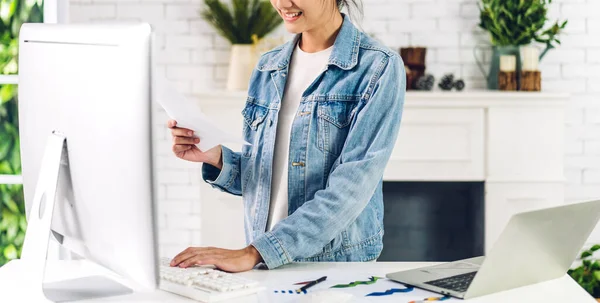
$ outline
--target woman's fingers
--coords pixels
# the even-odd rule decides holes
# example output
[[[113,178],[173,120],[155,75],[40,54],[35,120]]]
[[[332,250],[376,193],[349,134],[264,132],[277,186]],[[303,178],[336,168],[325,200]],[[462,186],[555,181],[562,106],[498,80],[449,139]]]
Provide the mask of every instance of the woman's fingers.
[[[173,142],[175,145],[180,144],[186,144],[190,145],[197,144],[200,142],[199,138],[181,137],[177,136],[172,139],[174,140]]]
[[[177,153],[178,152],[182,152],[187,151],[191,149],[192,149],[192,145],[173,145],[173,151]]]
[[[203,251],[201,252],[197,252],[195,256],[191,257],[184,261],[180,262],[180,267],[185,268],[195,265],[214,265],[215,261],[219,259],[223,259],[225,257],[224,256],[216,254],[210,251]]]
[[[193,136],[194,132],[191,130],[183,128],[172,128],[171,132],[172,136],[191,137]]]
[[[168,128],[172,129],[172,135],[175,136],[190,136],[190,138],[193,134],[193,130],[192,130],[185,128],[176,127],[177,125],[177,121],[173,120],[168,120],[167,124]]]
[[[186,268],[193,265],[199,265],[204,264],[202,261],[204,258],[202,254],[198,254],[194,256],[190,258],[189,258],[184,261],[180,263],[179,267]]]
[[[195,249],[191,248],[188,248],[173,258],[172,263],[171,261],[171,266],[179,266],[181,262],[182,262],[189,259],[190,258],[194,257],[196,254]]]
[[[217,254],[215,257],[215,252],[220,250],[213,247],[200,248],[189,247],[174,257],[171,263],[171,266],[187,267],[191,265],[195,264],[201,260],[206,256],[211,256],[211,259],[218,258],[220,257]]]

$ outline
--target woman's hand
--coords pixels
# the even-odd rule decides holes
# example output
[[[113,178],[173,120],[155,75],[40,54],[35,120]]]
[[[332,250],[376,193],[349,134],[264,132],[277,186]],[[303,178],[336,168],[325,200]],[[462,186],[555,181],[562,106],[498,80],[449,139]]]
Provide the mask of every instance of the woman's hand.
[[[173,139],[173,144],[172,149],[175,155],[179,158],[193,162],[200,162],[207,163],[221,169],[222,167],[222,150],[220,145],[213,148],[203,153],[196,145],[200,142],[199,138],[195,137],[193,131],[189,129],[176,127],[177,123],[175,120],[168,120],[168,127],[170,128]]]
[[[262,258],[257,250],[253,246],[249,245],[248,247],[238,250],[232,250],[216,248],[213,247],[203,248],[190,247],[177,255],[170,263],[171,266],[178,266],[182,268],[186,268],[193,265],[213,265],[224,271],[231,272],[241,272],[250,270],[256,265],[262,261]]]

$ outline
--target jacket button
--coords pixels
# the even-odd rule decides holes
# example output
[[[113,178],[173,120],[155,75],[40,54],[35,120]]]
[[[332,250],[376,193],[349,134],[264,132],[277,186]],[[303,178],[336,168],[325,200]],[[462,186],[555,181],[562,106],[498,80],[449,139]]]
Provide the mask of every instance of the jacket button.
[[[286,77],[286,73],[282,73],[281,75],[282,77]]]

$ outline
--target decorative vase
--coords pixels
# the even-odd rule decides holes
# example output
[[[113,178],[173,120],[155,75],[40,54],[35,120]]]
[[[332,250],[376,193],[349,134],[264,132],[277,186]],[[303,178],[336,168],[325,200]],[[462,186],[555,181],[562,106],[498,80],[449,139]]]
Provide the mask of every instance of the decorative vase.
[[[493,90],[498,90],[498,76],[500,69],[500,57],[504,55],[514,55],[516,58],[516,72],[518,76],[521,69],[521,57],[520,50],[519,46],[492,46],[492,56],[490,64],[490,68],[487,74],[485,70],[483,61],[479,55],[478,57],[478,51],[485,50],[488,46],[479,45],[474,48],[474,55],[478,65],[480,69],[487,81],[487,85],[488,89]],[[519,82],[517,78],[517,83]]]
[[[231,49],[231,53],[228,71],[227,83],[226,88],[231,91],[247,91],[250,78],[256,61],[255,50],[254,46],[250,44],[234,44]]]

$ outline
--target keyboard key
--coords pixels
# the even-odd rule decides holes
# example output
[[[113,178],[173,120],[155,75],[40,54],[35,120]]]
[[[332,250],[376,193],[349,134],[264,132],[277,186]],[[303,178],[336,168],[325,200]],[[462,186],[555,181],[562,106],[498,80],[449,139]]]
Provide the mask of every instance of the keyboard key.
[[[424,282],[427,284],[446,289],[451,290],[458,292],[465,292],[475,276],[476,272],[471,272],[469,273],[463,274],[446,278]]]
[[[201,266],[196,266],[187,268],[171,267],[170,260],[165,258],[160,260],[159,265],[160,289],[203,302],[212,302],[227,298],[232,298],[256,293],[260,290],[263,289],[258,282],[240,277],[234,274],[224,272],[217,269],[209,268]]]

